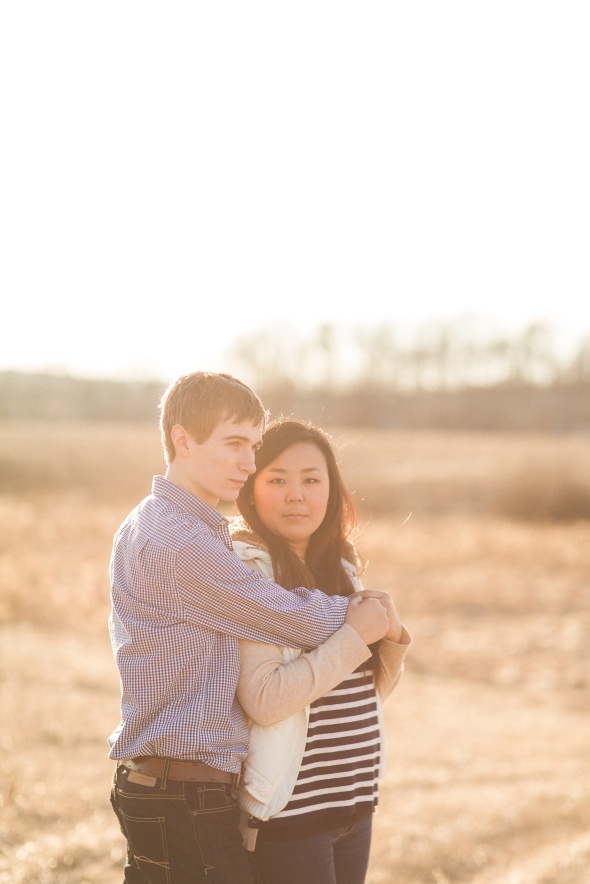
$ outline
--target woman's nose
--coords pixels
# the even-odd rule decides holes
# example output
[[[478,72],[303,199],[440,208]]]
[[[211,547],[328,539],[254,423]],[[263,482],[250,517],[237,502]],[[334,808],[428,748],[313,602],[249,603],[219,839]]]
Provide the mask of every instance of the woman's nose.
[[[287,490],[287,500],[301,500],[303,497],[302,486],[298,483],[289,486]]]

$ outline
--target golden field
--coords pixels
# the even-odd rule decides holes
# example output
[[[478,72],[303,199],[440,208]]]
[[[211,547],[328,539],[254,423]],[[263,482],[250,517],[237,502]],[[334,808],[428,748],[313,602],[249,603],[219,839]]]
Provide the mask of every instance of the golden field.
[[[368,560],[365,584],[390,591],[414,640],[402,681],[385,708],[388,727],[387,776],[383,782],[368,884],[588,884],[590,874],[590,519],[548,517],[548,513],[573,511],[590,482],[590,441],[584,437],[355,430],[334,432],[345,477],[355,492],[361,514],[359,545]],[[113,533],[125,515],[149,489],[152,474],[163,470],[157,429],[148,426],[25,422],[0,424],[0,594],[2,682],[0,732],[1,837],[0,884],[52,883],[111,884],[122,881],[123,841],[108,801],[112,768],[105,739],[118,721],[118,680],[106,631],[109,608],[108,563]]]

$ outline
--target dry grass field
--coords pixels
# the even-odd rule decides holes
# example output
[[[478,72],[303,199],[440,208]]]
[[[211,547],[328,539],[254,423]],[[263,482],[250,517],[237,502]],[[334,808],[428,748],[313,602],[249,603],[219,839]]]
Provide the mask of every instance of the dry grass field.
[[[590,875],[590,519],[583,506],[590,488],[590,442],[587,438],[453,433],[384,433],[354,430],[335,433],[345,477],[355,490],[362,518],[359,544],[368,561],[365,584],[390,590],[414,639],[403,680],[387,704],[388,771],[382,790],[368,884],[589,884]],[[1,679],[0,758],[1,816],[0,884],[114,884],[122,879],[123,841],[108,802],[112,766],[107,757],[106,737],[118,720],[118,680],[108,641],[108,561],[113,533],[126,513],[148,490],[152,474],[163,470],[158,437],[154,427],[54,423],[0,423],[0,579]]]

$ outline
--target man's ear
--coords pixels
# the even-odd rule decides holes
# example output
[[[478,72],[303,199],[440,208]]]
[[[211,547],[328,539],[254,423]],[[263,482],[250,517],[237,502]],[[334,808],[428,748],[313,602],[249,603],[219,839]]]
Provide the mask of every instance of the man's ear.
[[[179,424],[175,424],[171,430],[171,437],[177,457],[186,458],[189,453],[189,446],[188,441],[191,437],[190,435],[183,426]]]

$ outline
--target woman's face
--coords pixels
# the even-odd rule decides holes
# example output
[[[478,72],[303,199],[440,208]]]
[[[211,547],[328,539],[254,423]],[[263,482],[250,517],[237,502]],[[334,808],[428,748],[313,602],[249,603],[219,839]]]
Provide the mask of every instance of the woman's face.
[[[253,500],[258,517],[271,532],[285,540],[300,557],[304,557],[311,536],[321,524],[326,514],[330,488],[327,464],[324,455],[314,443],[299,442],[288,448],[273,461],[255,475],[253,487]]]

